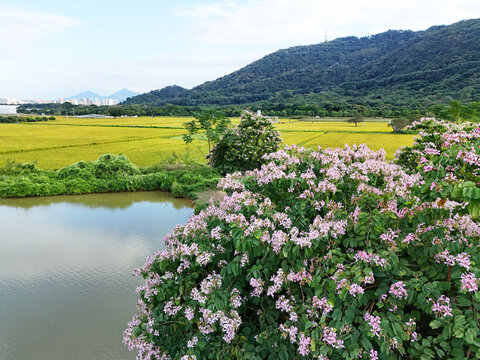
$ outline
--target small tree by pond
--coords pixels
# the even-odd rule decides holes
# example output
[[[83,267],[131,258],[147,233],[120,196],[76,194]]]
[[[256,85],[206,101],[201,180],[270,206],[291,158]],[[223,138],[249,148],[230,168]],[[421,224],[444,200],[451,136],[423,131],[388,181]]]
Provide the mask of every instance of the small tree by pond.
[[[200,145],[195,145],[197,149],[201,152],[203,156],[209,160],[210,168],[213,169],[213,159],[211,156],[212,148],[220,139],[230,125],[230,121],[223,112],[214,110],[205,110],[197,115],[195,119],[183,124],[188,132],[188,133],[182,136],[186,144],[191,144],[198,136],[201,140],[205,139],[208,145],[208,152],[206,155],[205,153]]]
[[[277,151],[282,140],[279,132],[275,128],[270,118],[262,115],[256,115],[246,110],[241,117],[240,123],[234,128],[227,129],[221,139],[212,151],[211,156],[213,166],[223,174],[236,171],[250,170],[258,167],[266,161],[261,158],[265,155]]]

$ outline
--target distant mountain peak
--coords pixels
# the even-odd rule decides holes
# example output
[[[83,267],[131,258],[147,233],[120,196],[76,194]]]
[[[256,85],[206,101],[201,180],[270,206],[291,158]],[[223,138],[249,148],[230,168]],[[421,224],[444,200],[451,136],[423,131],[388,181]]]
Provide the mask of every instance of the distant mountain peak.
[[[96,98],[100,99],[104,98],[100,95],[96,93],[89,90],[87,90],[72,96],[65,98],[68,100],[75,99],[90,98],[94,99]]]
[[[119,101],[120,102],[125,101],[127,98],[132,97],[139,95],[140,94],[129,90],[125,88],[122,89],[110,95],[106,96],[99,95],[99,94],[89,90],[80,93],[66,98],[68,100],[75,99],[79,100],[83,98],[100,99],[98,100],[109,99],[115,99]]]
[[[140,94],[129,90],[125,88],[122,89],[107,97],[109,98],[116,99],[121,102],[122,101],[126,100],[128,98],[133,97],[138,95]]]

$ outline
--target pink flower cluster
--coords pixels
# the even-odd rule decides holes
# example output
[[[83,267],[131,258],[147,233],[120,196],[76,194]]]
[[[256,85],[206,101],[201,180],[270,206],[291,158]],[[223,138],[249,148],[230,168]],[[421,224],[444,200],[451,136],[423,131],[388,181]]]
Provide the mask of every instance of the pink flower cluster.
[[[254,289],[251,293],[251,296],[254,297],[260,297],[260,296],[263,292],[263,287],[265,283],[261,278],[259,279],[251,278],[249,282],[250,284]]]
[[[478,281],[473,273],[469,272],[470,273],[465,273],[461,275],[461,290],[463,291],[474,292],[478,291]]]
[[[361,250],[356,253],[354,257],[355,262],[359,262],[360,261],[367,263],[371,265],[377,265],[375,266],[385,267],[388,265],[387,260],[386,260],[375,254],[371,252],[367,253],[366,251]]]
[[[303,334],[300,334],[299,342],[299,346],[298,350],[300,355],[305,356],[309,354],[310,350],[309,350],[311,339]]]
[[[316,296],[314,296],[313,299],[312,303],[313,307],[322,311],[322,314],[326,315],[327,314],[333,310],[333,305],[331,305],[325,297],[324,297],[320,299]]]
[[[380,324],[381,324],[381,320],[379,316],[374,316],[368,313],[364,313],[364,320],[368,322],[368,324],[370,327],[370,332],[374,335],[380,338],[381,329]]]
[[[470,255],[464,252],[457,255],[458,256],[451,255],[448,249],[440,253],[435,255],[435,259],[438,263],[442,262],[446,265],[450,266],[454,266],[456,264],[469,270],[470,266]]]
[[[344,348],[344,341],[340,339],[337,339],[337,335],[335,329],[327,326],[323,329],[322,341],[336,349]]]
[[[386,243],[388,244],[395,245],[396,245],[395,239],[398,238],[401,231],[402,230],[398,230],[394,231],[393,229],[388,229],[388,231],[387,232],[380,235],[380,239]]]
[[[442,317],[453,316],[452,313],[452,309],[450,306],[450,299],[444,295],[441,295],[441,296],[437,301],[433,303],[432,309],[436,317]]]
[[[398,299],[406,299],[408,296],[407,292],[405,288],[405,283],[404,285],[403,281],[398,281],[390,286],[389,293],[391,294]]]

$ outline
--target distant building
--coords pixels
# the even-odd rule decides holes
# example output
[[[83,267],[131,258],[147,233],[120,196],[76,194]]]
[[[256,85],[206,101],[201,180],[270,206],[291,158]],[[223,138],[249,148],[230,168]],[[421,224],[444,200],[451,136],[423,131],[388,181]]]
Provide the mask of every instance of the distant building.
[[[0,114],[17,114],[17,106],[15,105],[0,105]]]
[[[65,102],[71,103],[73,105],[78,105],[79,103],[77,99],[72,99],[68,100],[65,100]]]
[[[102,105],[105,106],[113,106],[118,104],[120,102],[116,99],[103,99],[102,101]]]
[[[96,119],[105,118],[114,118],[111,116],[102,115],[96,114],[89,114],[85,115],[75,116],[75,118],[92,118]]]

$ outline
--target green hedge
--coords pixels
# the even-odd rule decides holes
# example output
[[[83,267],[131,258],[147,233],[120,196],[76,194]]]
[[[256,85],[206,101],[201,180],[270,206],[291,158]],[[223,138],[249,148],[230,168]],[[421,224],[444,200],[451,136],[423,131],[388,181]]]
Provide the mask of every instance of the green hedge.
[[[0,171],[0,197],[19,197],[110,192],[141,191],[159,190],[172,192],[174,196],[179,197],[196,198],[196,193],[203,190],[215,188],[220,178],[218,174],[209,170],[205,165],[188,165],[171,168],[160,165],[141,168],[130,162],[126,156],[107,154],[100,156],[97,160],[89,162],[82,161],[55,171],[39,169],[36,165],[10,162]]]

